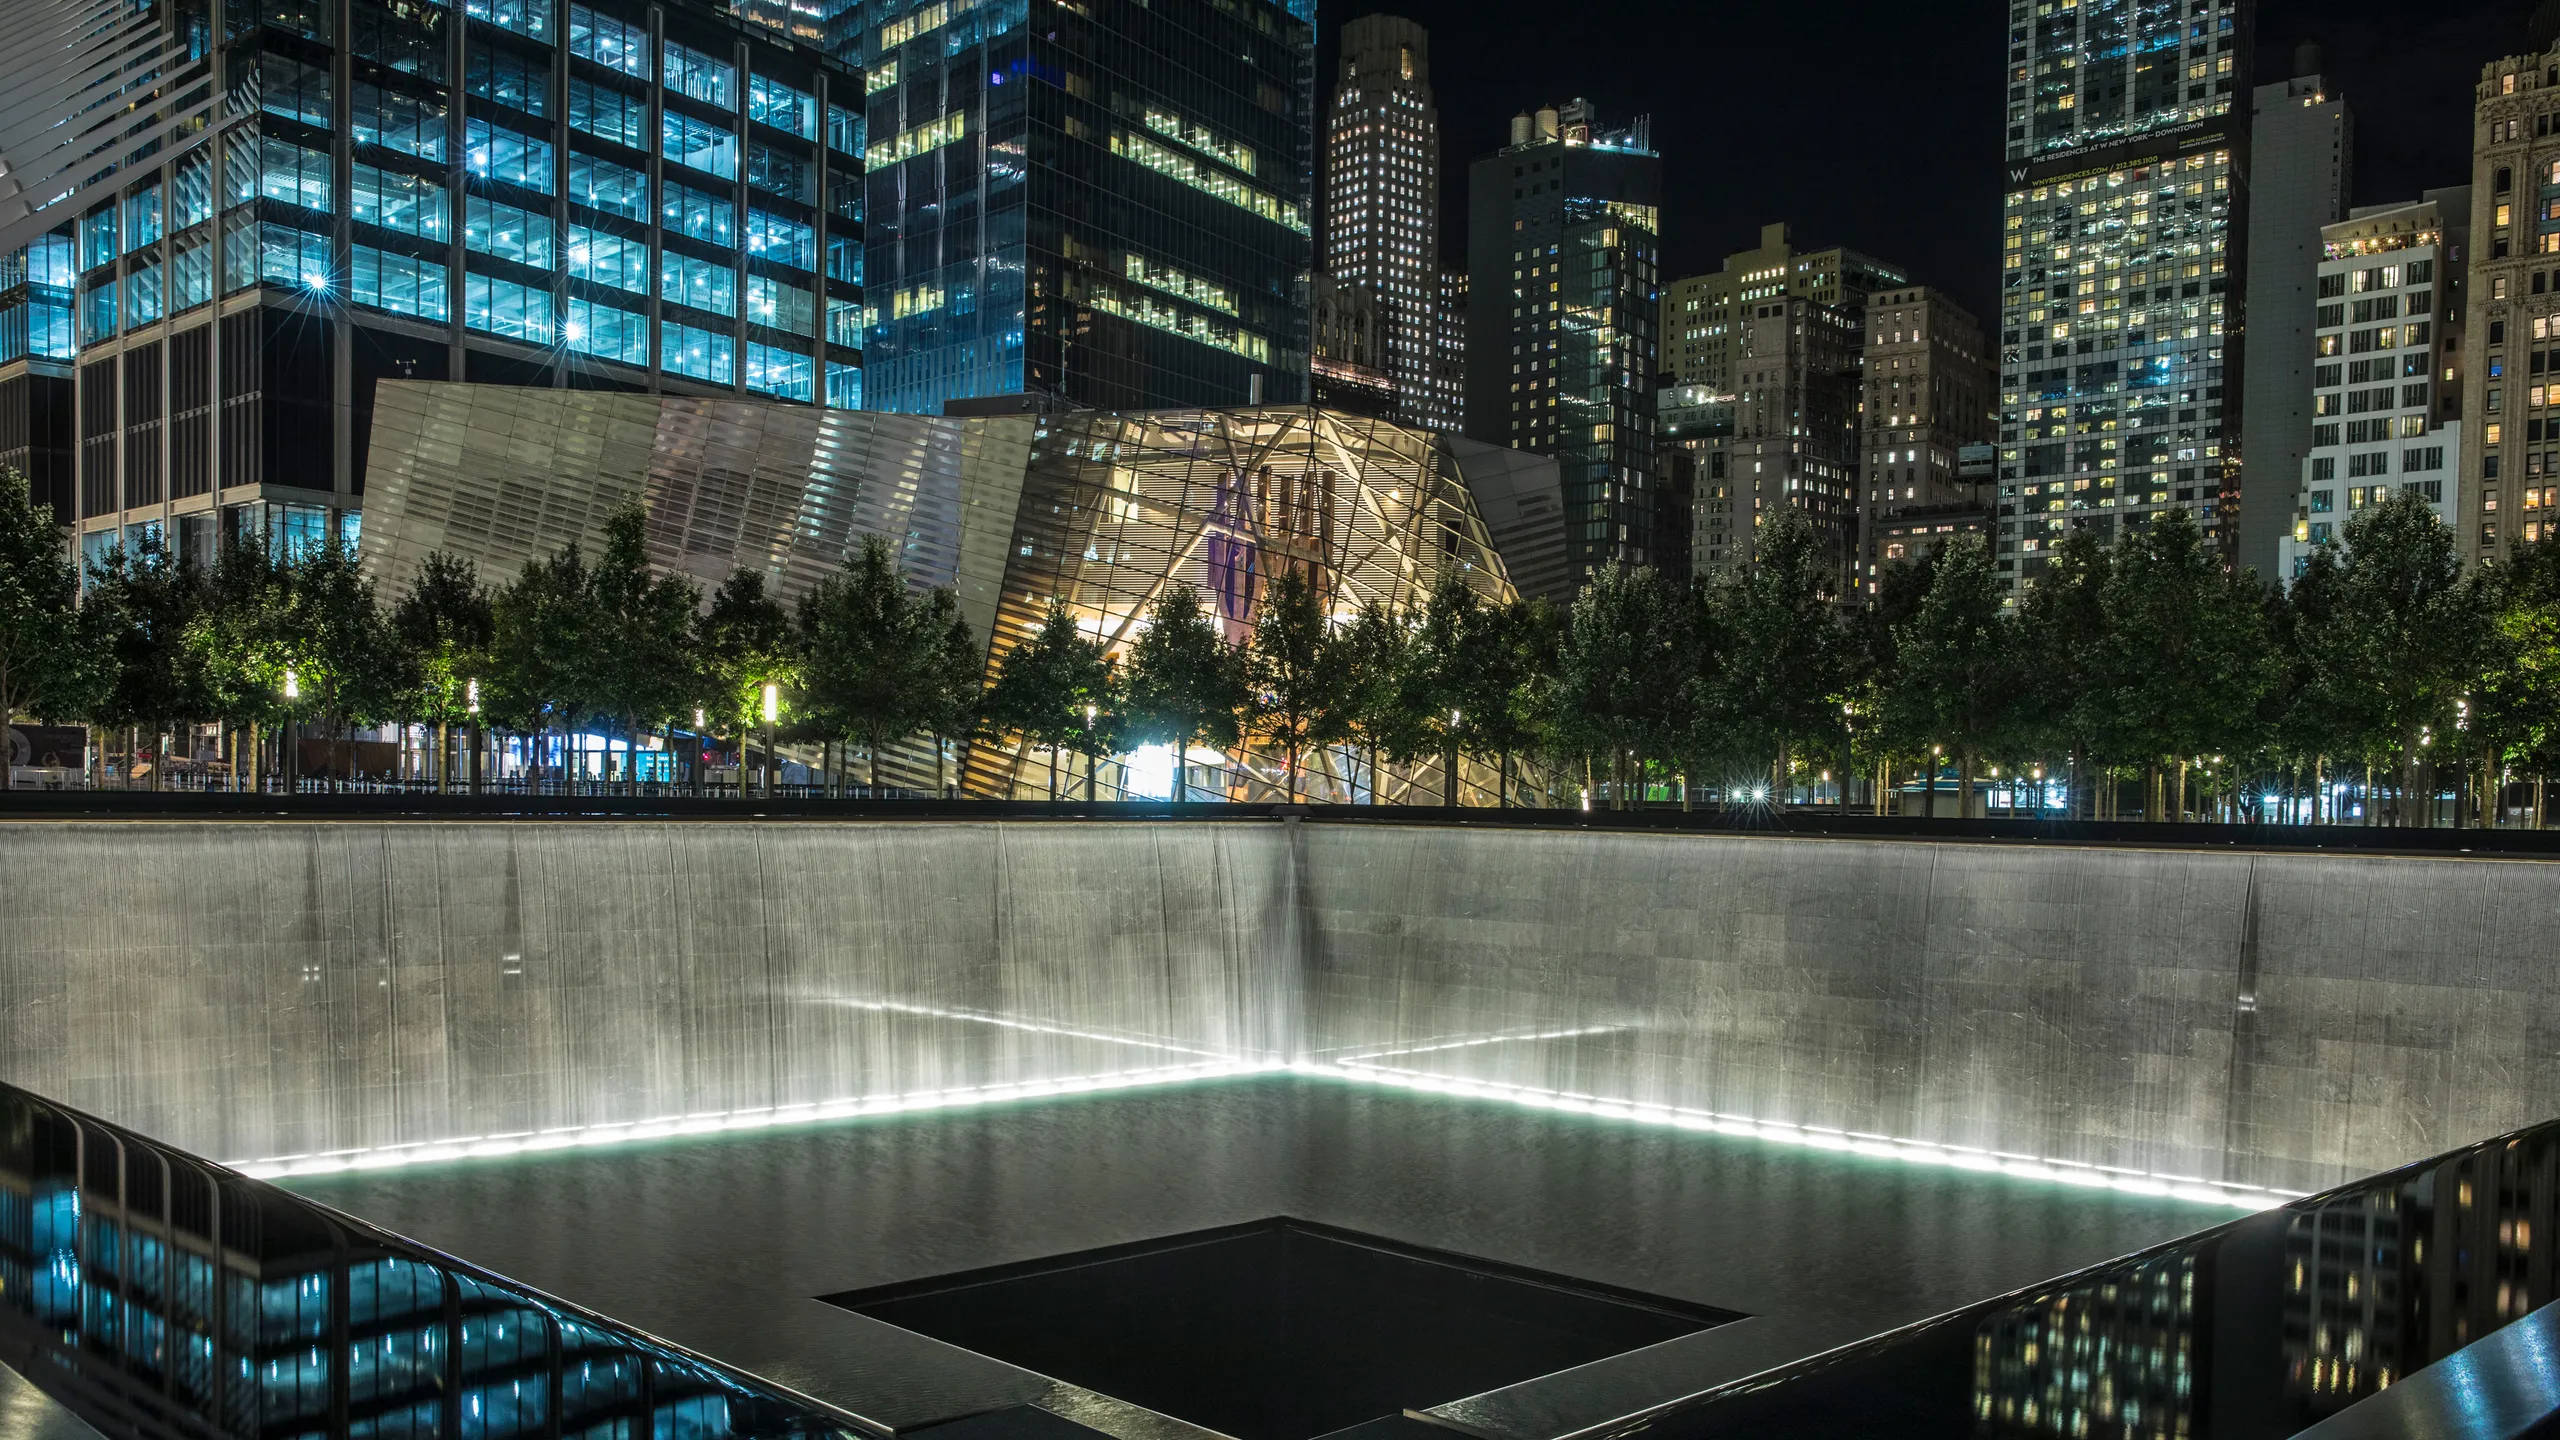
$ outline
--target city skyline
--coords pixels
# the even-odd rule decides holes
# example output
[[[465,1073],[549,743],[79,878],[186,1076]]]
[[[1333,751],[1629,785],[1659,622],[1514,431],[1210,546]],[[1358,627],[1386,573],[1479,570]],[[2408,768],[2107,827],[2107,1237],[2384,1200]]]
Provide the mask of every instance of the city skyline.
[[[1793,7],[1730,7],[1700,32],[1715,83],[1702,83],[1699,67],[1662,64],[1665,34],[1687,19],[1678,9],[1645,0],[1599,0],[1580,9],[1579,32],[1606,39],[1579,50],[1559,50],[1542,12],[1518,0],[1322,0],[1319,74],[1335,74],[1342,26],[1366,14],[1397,14],[1449,38],[1433,55],[1443,149],[1442,260],[1464,263],[1465,165],[1502,147],[1509,118],[1532,97],[1604,96],[1611,114],[1649,115],[1665,168],[1662,274],[1666,280],[1715,270],[1727,254],[1752,247],[1763,224],[1787,221],[1806,244],[1849,247],[1888,258],[1981,316],[1995,314],[2000,236],[2001,12],[1892,6],[1863,0],[1814,28]],[[2289,79],[2300,43],[2322,44],[2321,72],[2355,103],[2363,123],[2352,193],[2392,198],[2462,182],[2469,169],[2470,90],[2484,64],[2523,50],[2527,4],[2495,0],[2415,14],[2377,0],[2260,0],[2248,85]],[[1927,149],[1880,144],[1876,137],[1906,134],[1914,104],[1924,118]],[[1717,158],[1736,134],[1750,137],[1750,162],[1726,167]],[[1828,68],[1821,106],[1805,103],[1815,56]],[[1895,88],[1901,74],[1925,76],[1930,90],[1917,98]],[[1854,29],[1865,37],[1855,46],[1831,48],[1829,38]]]

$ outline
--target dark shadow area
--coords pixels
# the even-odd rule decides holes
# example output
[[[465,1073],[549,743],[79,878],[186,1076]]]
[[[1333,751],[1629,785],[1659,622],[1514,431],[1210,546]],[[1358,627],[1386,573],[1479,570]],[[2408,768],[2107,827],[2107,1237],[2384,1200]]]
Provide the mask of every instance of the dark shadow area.
[[[1264,1221],[826,1297],[829,1302],[973,1351],[1247,1440],[1302,1440],[1409,1409],[1439,1404],[1737,1320],[1736,1314],[1278,1217]]]

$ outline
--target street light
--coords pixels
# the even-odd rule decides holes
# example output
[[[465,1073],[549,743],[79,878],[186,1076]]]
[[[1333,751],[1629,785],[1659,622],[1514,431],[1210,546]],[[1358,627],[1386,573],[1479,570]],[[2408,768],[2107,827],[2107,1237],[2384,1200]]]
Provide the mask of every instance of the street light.
[[[466,681],[466,713],[476,715],[481,711],[478,683],[475,678]]]
[[[287,667],[284,673],[283,686],[283,697],[288,701],[299,700],[299,690],[297,672],[291,667]]]
[[[779,686],[774,683],[766,683],[761,690],[761,718],[763,723],[769,727],[777,723],[779,715]]]
[[[761,689],[761,715],[764,730],[765,772],[763,792],[767,798],[771,797],[778,767],[775,759],[773,731],[779,716],[779,685],[768,681]],[[743,756],[741,756],[741,792],[743,797],[744,785]]]

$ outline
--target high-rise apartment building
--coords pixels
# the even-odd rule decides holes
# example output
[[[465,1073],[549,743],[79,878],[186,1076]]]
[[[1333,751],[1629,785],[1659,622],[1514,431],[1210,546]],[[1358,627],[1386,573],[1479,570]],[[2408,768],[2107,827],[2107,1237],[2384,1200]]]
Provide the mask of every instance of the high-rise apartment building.
[[[1376,290],[1366,285],[1347,284],[1321,272],[1314,277],[1311,289],[1312,349],[1310,384],[1312,402],[1322,408],[1391,420],[1399,409],[1400,386],[1388,371],[1383,322]]]
[[[1936,290],[1913,287],[1876,293],[1866,302],[1859,487],[1859,588],[1871,593],[1881,564],[1914,556],[1889,554],[1889,535],[1908,536],[1919,523],[1978,526],[1990,496],[1962,464],[1966,448],[1989,443],[1997,430],[1994,371],[1981,325],[1970,313]]]
[[[226,118],[220,134],[128,172],[0,269],[0,463],[70,464],[67,511],[88,554],[153,535],[202,558],[223,534],[261,532],[286,549],[358,531],[375,384],[386,377],[766,397],[860,405],[862,77],[816,48],[713,7],[626,0],[292,0],[227,10],[207,60]]]
[[[2550,538],[2551,524],[2543,518],[2560,485],[2560,412],[2550,408],[2560,391],[2546,384],[2560,355],[2560,202],[2560,65],[2560,39],[2548,32],[2558,14],[2546,10],[2535,38],[2539,52],[2501,59],[2485,67],[2477,88],[2466,327],[2459,370],[2471,378],[2457,526],[2465,554],[2475,560],[2504,560],[2525,537],[2528,520],[2537,538]],[[2445,336],[2433,337],[2438,368],[2452,363]]]
[[[2340,540],[2347,519],[2403,490],[2423,495],[2449,525],[2461,515],[2462,403],[2461,330],[2471,192],[2461,187],[2431,192],[2414,204],[2359,209],[2346,221],[2323,228],[2311,386],[2305,401],[2314,418],[2290,522],[2272,572],[2289,584],[2314,548]],[[2524,539],[2544,538],[2544,493],[2534,488],[2517,492]]]
[[[1665,287],[1663,303],[1665,370],[1680,385],[1702,385],[1718,393],[1731,393],[1733,364],[1740,333],[1736,323],[1741,308],[1782,294],[1856,311],[1873,293],[1911,283],[1899,269],[1842,247],[1802,253],[1793,246],[1788,225],[1780,223],[1763,226],[1759,247],[1731,254],[1720,271],[1673,281]]]
[[[1420,25],[1393,15],[1372,15],[1349,21],[1341,35],[1341,65],[1329,112],[1325,185],[1325,269],[1337,285],[1367,288],[1374,296],[1386,368],[1398,392],[1398,419],[1437,429],[1454,428],[1454,418],[1433,403],[1439,277],[1440,126],[1430,83],[1428,35]]]
[[[1654,507],[1654,394],[1659,360],[1657,276],[1661,169],[1644,117],[1621,129],[1602,129],[1588,101],[1515,117],[1508,146],[1471,166],[1465,433],[1478,440],[1556,457],[1561,471],[1571,563],[1580,572],[1612,559],[1647,564]]]
[[[2171,507],[2189,509],[2219,533],[2227,494],[2235,490],[2241,402],[2237,374],[2249,111],[2239,91],[2250,62],[2254,9],[2251,0],[2084,0],[2075,6],[2016,0],[2009,7],[2005,227],[2000,319],[2001,379],[1999,572],[2014,588],[2035,578],[2057,539],[2076,526],[2110,541]]]
[[[964,7],[945,0],[885,0],[866,11],[869,100],[866,397],[874,409],[937,414],[953,401],[1136,408],[1303,401],[1308,383],[1314,148],[1312,115],[1315,0],[1095,0],[1068,10],[1036,9],[1020,0]]]
[[[2323,257],[2323,228],[2346,218],[2352,167],[2353,117],[2343,98],[2330,92],[2318,72],[2317,48],[2305,46],[2292,79],[2253,91],[2246,293],[2248,356],[2234,559],[2269,580],[2280,572],[2278,549],[2292,528],[2294,498],[2311,437],[2314,288]]]
[[[1702,465],[1691,476],[1693,525],[1690,564],[1698,575],[1751,563],[1761,523],[1784,508],[1803,511],[1830,552],[1845,594],[1856,553],[1856,525],[1859,507],[1860,378],[1863,346],[1862,313],[1853,309],[1780,293],[1735,302],[1730,432],[1700,445]]]
[[[1465,417],[1466,351],[1470,312],[1468,272],[1464,268],[1441,271],[1434,315],[1433,366],[1427,381],[1431,387],[1430,412],[1446,421],[1444,429],[1464,432]]]

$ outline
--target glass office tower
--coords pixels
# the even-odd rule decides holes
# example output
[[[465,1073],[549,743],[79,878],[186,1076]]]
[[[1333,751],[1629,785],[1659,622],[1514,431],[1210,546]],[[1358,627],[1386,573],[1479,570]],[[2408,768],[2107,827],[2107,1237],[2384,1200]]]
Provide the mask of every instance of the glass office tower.
[[[0,403],[69,384],[69,415],[54,427],[0,418],[0,460],[23,433],[32,458],[50,433],[73,457],[69,515],[89,556],[152,537],[209,557],[220,534],[257,530],[287,550],[358,529],[374,388],[384,377],[774,398],[852,407],[861,403],[861,75],[791,32],[823,33],[813,14],[773,29],[711,0],[229,0],[210,59],[222,133],[126,176],[0,272]]]
[[[1309,368],[1308,288],[1312,249],[1314,0],[1105,0],[1033,11],[1031,0],[883,0],[869,11],[869,324],[865,334],[866,383],[873,408],[936,414],[955,401],[1120,408],[1229,404],[1301,400]]]
[[[2085,528],[2110,543],[2170,508],[2185,508],[2226,541],[2238,504],[2241,310],[2250,108],[2245,99],[2253,14],[2252,0],[2088,0],[2076,5],[2016,0],[2009,6],[2006,201],[2002,291],[1998,571],[2014,591],[2037,575],[2064,533]]]

